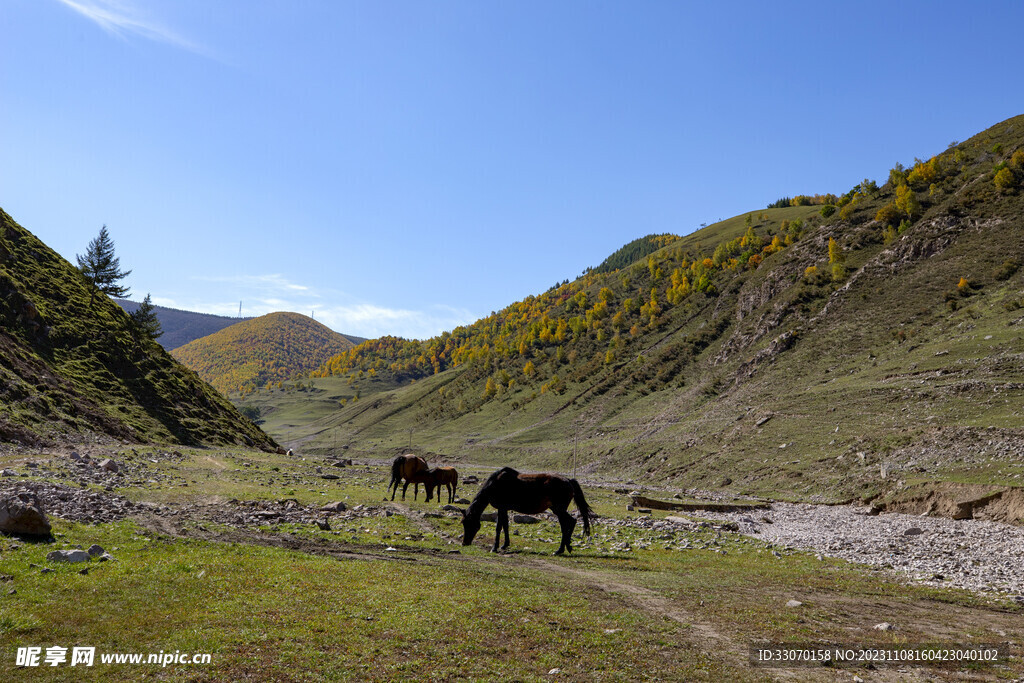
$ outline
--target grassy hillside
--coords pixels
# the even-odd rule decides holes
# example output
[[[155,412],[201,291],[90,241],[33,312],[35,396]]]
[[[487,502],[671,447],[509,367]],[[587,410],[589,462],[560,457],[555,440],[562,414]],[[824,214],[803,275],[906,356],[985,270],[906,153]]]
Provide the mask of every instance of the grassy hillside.
[[[352,340],[301,314],[279,312],[244,321],[173,350],[172,354],[223,393],[251,393],[258,387],[273,385],[316,368],[332,356],[353,347]]]
[[[827,206],[799,206],[748,212],[675,241],[624,269],[587,275],[427,342],[372,340],[332,359],[319,370],[315,392],[337,393],[337,380],[387,376],[387,381],[328,413],[274,432],[281,438],[313,450],[339,443],[370,451],[402,446],[412,436],[421,448],[478,461],[564,468],[572,457],[574,439],[586,467],[607,472],[806,499],[897,494],[924,480],[1020,486],[1024,477],[1024,350],[1020,343],[1024,314],[1024,273],[1018,266],[1024,250],[1024,117],[1016,117],[876,183],[862,183]]]
[[[251,317],[241,318],[194,312],[159,306],[153,306],[164,333],[158,340],[164,348],[170,351],[185,345],[193,341],[212,334],[232,325],[252,319]],[[114,300],[129,313],[136,311],[140,304],[137,302],[121,299]],[[355,345],[367,339],[350,335],[341,335]]]
[[[275,446],[271,440],[195,374],[172,359],[158,344],[139,333],[123,310],[88,284],[77,270],[0,209],[0,441],[32,445],[62,440],[80,441],[95,433],[131,442],[149,441],[192,444],[245,444],[267,449]]]

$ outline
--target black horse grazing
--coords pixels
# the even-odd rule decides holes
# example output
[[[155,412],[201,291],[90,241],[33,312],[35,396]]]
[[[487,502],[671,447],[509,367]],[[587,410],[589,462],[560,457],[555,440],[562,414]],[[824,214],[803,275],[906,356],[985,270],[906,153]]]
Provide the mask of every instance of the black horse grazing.
[[[511,468],[505,467],[492,474],[484,483],[469,507],[463,514],[464,537],[463,546],[470,545],[480,528],[480,517],[489,504],[498,509],[496,536],[492,551],[497,551],[501,533],[504,528],[505,540],[502,550],[509,547],[509,527],[508,510],[512,510],[527,514],[536,514],[549,509],[558,517],[562,533],[561,545],[555,554],[561,554],[566,550],[571,551],[571,535],[578,521],[567,512],[570,502],[575,502],[583,522],[585,536],[590,535],[590,519],[593,514],[577,481],[553,474],[522,474]]]
[[[389,492],[393,489],[391,500],[394,500],[399,485],[404,478],[403,497],[404,501],[409,483],[414,483],[414,500],[418,497],[418,483],[428,484],[429,480],[429,467],[425,460],[412,454],[405,454],[395,458],[392,465],[392,478],[388,488]],[[430,490],[425,486],[427,493],[427,502],[430,500]]]

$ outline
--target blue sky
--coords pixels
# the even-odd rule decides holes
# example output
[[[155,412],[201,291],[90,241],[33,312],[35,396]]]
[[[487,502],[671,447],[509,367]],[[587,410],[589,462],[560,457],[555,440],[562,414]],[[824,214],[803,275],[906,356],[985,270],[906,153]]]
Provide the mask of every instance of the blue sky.
[[[864,177],[883,180],[892,164],[928,156],[1024,110],[1017,56],[1024,10],[1021,2],[696,3],[682,2],[533,2],[201,0],[3,0],[0,17],[0,206],[70,261],[106,223],[138,300],[149,291],[158,304],[215,313],[257,315],[280,309],[310,314],[340,332],[369,336],[392,334],[422,338],[470,321],[579,273],[630,240],[651,232],[689,233],[701,224],[759,208],[785,194],[847,191]]]

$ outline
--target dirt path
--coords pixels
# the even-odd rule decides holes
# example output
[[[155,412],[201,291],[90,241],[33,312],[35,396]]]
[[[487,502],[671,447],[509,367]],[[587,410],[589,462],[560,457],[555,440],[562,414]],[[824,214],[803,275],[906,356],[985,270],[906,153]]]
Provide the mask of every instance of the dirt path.
[[[621,596],[635,606],[649,613],[659,614],[693,630],[701,640],[712,646],[715,652],[734,654],[745,649],[708,623],[702,622],[693,614],[672,601],[645,587],[615,579],[604,573],[540,558],[530,558],[527,563],[539,569],[560,574],[581,582],[587,586],[615,596]],[[737,657],[733,664],[739,664]]]
[[[206,456],[205,459],[207,461],[212,465],[217,472],[223,472],[229,468],[222,462],[216,459],[211,456]]]

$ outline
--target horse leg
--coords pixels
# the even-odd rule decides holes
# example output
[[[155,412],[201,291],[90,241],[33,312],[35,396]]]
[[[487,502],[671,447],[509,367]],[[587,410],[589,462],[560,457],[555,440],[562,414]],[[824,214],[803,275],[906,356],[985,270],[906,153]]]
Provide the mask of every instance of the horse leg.
[[[494,544],[492,548],[492,552],[497,552],[500,540],[502,527],[508,524],[507,510],[499,508],[496,523],[496,534]]]
[[[576,519],[569,514],[566,510],[561,510],[556,513],[559,520],[562,533],[562,537],[561,544],[558,550],[555,554],[560,555],[566,550],[572,553],[571,538],[572,534],[577,523]]]
[[[404,501],[406,497],[406,494],[408,486],[410,482],[407,479],[404,483],[403,490],[403,495],[402,500]]]
[[[389,485],[389,489],[393,489],[391,499],[393,501],[397,493],[398,487],[401,481],[393,479],[391,484]]]
[[[454,502],[454,495],[453,488],[451,484],[447,484],[446,486],[448,493],[448,503],[451,504]],[[440,495],[439,497],[439,504],[440,502]]]

